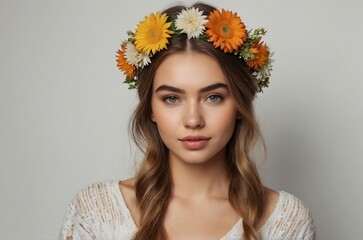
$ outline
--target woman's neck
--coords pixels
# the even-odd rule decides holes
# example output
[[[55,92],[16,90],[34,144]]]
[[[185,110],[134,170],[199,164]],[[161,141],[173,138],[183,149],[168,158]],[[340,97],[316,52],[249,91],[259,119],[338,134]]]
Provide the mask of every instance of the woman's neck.
[[[172,197],[178,197],[191,199],[208,198],[212,197],[215,198],[228,198],[228,193],[229,181],[226,169],[226,161],[225,157],[216,156],[215,158],[203,163],[189,163],[175,159],[171,157],[169,161],[170,170],[172,186]]]

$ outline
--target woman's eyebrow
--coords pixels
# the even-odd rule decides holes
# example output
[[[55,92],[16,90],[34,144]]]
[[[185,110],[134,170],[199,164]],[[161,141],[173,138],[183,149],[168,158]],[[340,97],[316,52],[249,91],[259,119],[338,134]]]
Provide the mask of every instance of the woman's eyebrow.
[[[202,88],[197,92],[202,93],[203,93],[211,91],[219,88],[223,88],[228,89],[227,85],[223,83],[216,83]],[[172,92],[184,94],[185,92],[185,90],[171,86],[167,85],[162,85],[158,87],[155,92],[164,91],[170,91]]]
[[[198,91],[201,93],[203,93],[207,92],[220,88],[224,88],[228,90],[228,88],[226,84],[222,83],[218,83],[214,84],[204,87]]]
[[[183,93],[181,94],[185,93],[185,91],[179,88],[174,87],[167,85],[162,85],[158,87],[155,92],[164,91],[169,91],[177,93]]]

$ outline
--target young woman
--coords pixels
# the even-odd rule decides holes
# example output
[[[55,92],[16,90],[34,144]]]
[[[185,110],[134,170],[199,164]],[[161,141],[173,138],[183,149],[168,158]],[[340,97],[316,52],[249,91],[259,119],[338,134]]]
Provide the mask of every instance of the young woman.
[[[262,28],[249,33],[237,14],[225,10],[219,11],[206,4],[195,4],[192,8],[174,7],[160,13],[152,14],[140,22],[135,32],[129,32],[129,39],[123,42],[117,56],[118,67],[124,72],[130,88],[137,88],[140,101],[134,114],[131,125],[136,144],[144,151],[145,156],[136,177],[128,180],[107,182],[92,185],[79,192],[68,209],[60,239],[129,239],[142,240],[151,239],[226,240],[249,239],[315,239],[315,229],[309,211],[298,198],[283,191],[277,192],[263,186],[250,154],[260,135],[252,104],[257,92],[268,85],[271,67],[270,51],[260,38],[266,33]]]

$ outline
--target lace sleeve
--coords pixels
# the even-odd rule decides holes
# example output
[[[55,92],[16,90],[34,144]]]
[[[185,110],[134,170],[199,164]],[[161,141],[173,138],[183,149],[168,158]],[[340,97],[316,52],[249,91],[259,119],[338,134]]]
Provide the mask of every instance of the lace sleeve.
[[[291,214],[289,216],[286,220],[287,226],[290,226],[290,231],[291,237],[295,239],[312,240],[316,240],[316,231],[311,212],[305,204],[301,200],[290,194],[288,197],[291,203],[290,210],[287,212]]]
[[[135,225],[120,192],[118,181],[110,181],[101,183],[91,184],[79,192],[69,206],[67,210],[59,240],[65,240],[71,236],[75,240],[80,240],[107,239],[118,240],[131,239],[136,229]]]
[[[280,199],[273,214],[263,228],[261,232],[264,239],[289,239],[308,240],[312,240],[316,239],[316,231],[311,213],[301,200],[297,198],[293,195],[282,191],[280,194],[281,201]]]
[[[75,240],[90,240],[95,239],[92,233],[91,228],[91,219],[89,211],[88,211],[86,203],[83,201],[81,196],[84,194],[84,190],[77,194],[77,195],[70,204],[67,209],[66,213],[60,234],[59,240],[65,240],[69,237],[71,237]]]
[[[310,240],[314,240],[317,238],[316,233],[315,225],[314,225],[312,216],[309,210],[307,208],[307,219],[306,223],[301,226],[301,233],[302,239]]]

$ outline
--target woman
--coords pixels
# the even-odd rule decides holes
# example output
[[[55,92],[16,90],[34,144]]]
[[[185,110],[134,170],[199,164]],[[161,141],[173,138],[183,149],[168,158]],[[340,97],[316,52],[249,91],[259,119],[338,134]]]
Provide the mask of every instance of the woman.
[[[69,207],[60,239],[133,239],[137,240],[154,239],[219,239],[223,240],[252,239],[315,239],[315,229],[309,211],[298,198],[283,191],[277,192],[263,186],[250,154],[256,142],[261,136],[255,117],[252,102],[257,92],[268,86],[271,67],[270,51],[260,38],[266,33],[262,28],[250,33],[236,14],[225,10],[219,11],[206,4],[195,4],[192,8],[173,7],[160,14],[152,14],[140,22],[135,32],[130,32],[128,40],[124,41],[117,55],[118,66],[125,74],[130,88],[137,88],[140,101],[131,121],[133,135],[137,144],[146,154],[135,178],[91,185],[80,192]]]

